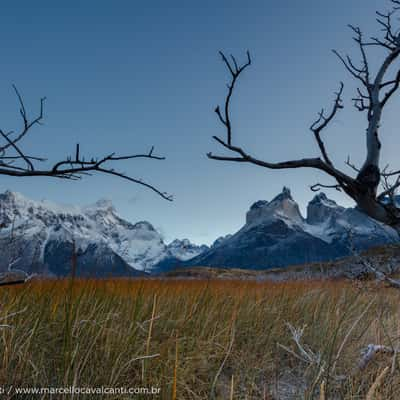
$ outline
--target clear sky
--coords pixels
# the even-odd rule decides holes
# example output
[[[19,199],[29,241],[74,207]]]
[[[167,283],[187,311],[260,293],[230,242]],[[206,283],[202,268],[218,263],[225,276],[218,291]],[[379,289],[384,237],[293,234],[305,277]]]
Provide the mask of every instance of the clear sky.
[[[34,130],[23,146],[32,154],[48,156],[51,161],[72,153],[76,142],[80,142],[82,151],[89,156],[97,154],[143,152],[155,144],[156,152],[167,157],[166,161],[128,161],[121,165],[122,170],[150,182],[174,195],[176,201],[169,203],[151,192],[116,178],[97,176],[73,182],[36,178],[27,179],[1,178],[1,190],[11,189],[33,198],[71,204],[87,204],[102,198],[112,199],[121,215],[132,221],[148,220],[161,230],[167,239],[188,237],[196,242],[210,243],[219,235],[235,232],[243,223],[246,210],[255,200],[272,198],[287,184],[303,209],[312,196],[308,185],[324,179],[319,173],[311,171],[269,171],[257,167],[211,161],[206,158],[206,152],[220,150],[210,136],[224,133],[213,112],[215,105],[224,101],[228,76],[218,55],[220,48],[241,58],[249,48],[254,62],[241,79],[232,107],[235,129],[234,140],[259,157],[272,161],[317,155],[318,151],[308,128],[321,107],[330,105],[339,81],[345,81],[345,108],[324,135],[332,158],[342,167],[349,153],[355,163],[361,163],[364,156],[365,116],[357,113],[351,104],[355,86],[330,50],[334,48],[356,52],[347,23],[359,24],[366,32],[376,33],[378,28],[374,21],[374,10],[387,7],[389,2],[372,0],[288,0],[152,1],[118,0],[54,1],[37,1],[3,2],[0,15],[1,73],[0,80],[1,128],[14,130],[19,126],[18,106],[10,84],[15,83],[23,94],[30,111],[37,111],[40,96],[47,96],[45,125]],[[400,102],[395,99],[386,109],[382,128],[383,158],[395,166],[399,147],[398,118]],[[334,191],[330,196],[348,206],[351,202]]]

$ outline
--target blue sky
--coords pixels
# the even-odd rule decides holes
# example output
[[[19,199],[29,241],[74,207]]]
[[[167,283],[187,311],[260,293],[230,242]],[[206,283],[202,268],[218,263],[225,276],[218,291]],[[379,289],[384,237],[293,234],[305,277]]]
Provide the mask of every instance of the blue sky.
[[[350,100],[354,92],[354,84],[330,51],[333,47],[355,53],[347,23],[359,24],[366,32],[376,33],[378,28],[374,22],[374,11],[390,3],[369,0],[303,1],[168,1],[81,1],[57,2],[44,0],[40,2],[21,1],[3,3],[0,17],[1,69],[0,86],[1,128],[16,129],[19,125],[18,106],[10,84],[15,83],[23,94],[28,108],[34,113],[41,95],[47,96],[45,125],[32,131],[24,146],[31,154],[47,156],[51,162],[72,153],[75,142],[80,142],[82,151],[89,156],[117,151],[124,154],[142,152],[155,145],[156,152],[167,157],[166,161],[128,161],[120,165],[122,170],[150,182],[174,195],[174,203],[166,202],[151,192],[112,177],[97,176],[74,182],[40,179],[1,178],[1,190],[12,189],[30,197],[70,204],[87,204],[102,198],[112,199],[121,215],[132,221],[150,220],[168,239],[187,237],[197,242],[211,243],[217,236],[235,231],[243,224],[246,211],[255,200],[272,198],[287,184],[303,209],[312,196],[308,186],[317,181],[330,182],[314,171],[270,171],[255,167],[210,161],[206,157],[207,152],[220,150],[210,137],[223,133],[213,112],[215,105],[224,101],[228,76],[217,53],[221,49],[242,58],[248,48],[252,52],[253,64],[243,77],[236,92],[232,108],[236,142],[259,157],[273,161],[319,154],[308,128],[320,108],[329,106],[340,79],[345,82],[345,109],[324,134],[333,159],[342,167],[349,153],[355,163],[361,163],[364,156],[365,117],[354,110]],[[382,130],[383,158],[396,166],[399,141],[397,117],[398,99],[386,108]],[[351,205],[349,200],[335,192],[328,194],[343,204]],[[372,54],[372,63],[379,55]]]

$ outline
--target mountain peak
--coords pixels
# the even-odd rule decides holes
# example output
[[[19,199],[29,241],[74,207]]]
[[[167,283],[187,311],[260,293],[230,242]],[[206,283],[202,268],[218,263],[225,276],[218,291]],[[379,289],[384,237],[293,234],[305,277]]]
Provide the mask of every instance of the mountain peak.
[[[156,230],[152,224],[147,221],[140,221],[136,223],[135,223],[133,227],[134,229],[141,230],[145,230],[149,231],[156,232]]]
[[[333,200],[328,198],[324,192],[319,192],[321,193],[316,194],[309,204],[323,204],[329,206],[334,206],[332,207],[338,206],[336,202]]]
[[[297,224],[301,223],[303,220],[297,203],[293,199],[289,188],[283,187],[283,191],[279,194],[270,202],[263,200],[254,203],[246,215],[246,224],[257,224],[276,219],[288,221]]]
[[[269,203],[268,201],[264,200],[261,200],[257,201],[251,205],[250,210],[254,210],[256,209],[263,208],[263,207],[268,205]]]
[[[328,198],[325,193],[321,192],[315,196],[308,204],[307,209],[307,222],[311,224],[318,224],[322,223],[326,221],[331,217],[337,215],[343,211],[344,211],[344,208],[338,205],[335,201]]]
[[[113,207],[113,204],[111,200],[107,199],[100,199],[94,204],[99,208],[108,208]]]
[[[189,239],[185,238],[183,239],[174,239],[168,246],[174,247],[177,246],[188,246],[192,245],[192,244]]]
[[[229,240],[232,236],[232,234],[226,234],[228,235],[218,237],[213,243],[211,246],[211,248],[213,248],[217,247],[221,245],[225,242]]]
[[[316,194],[310,202],[315,202],[327,200],[328,198],[324,192],[318,192],[320,193]]]
[[[99,200],[92,204],[84,207],[83,210],[86,212],[96,212],[100,211],[109,212],[115,212],[116,210],[111,200],[107,199],[104,198]]]
[[[271,202],[271,203],[276,201],[280,201],[287,200],[285,199],[293,200],[290,189],[288,187],[284,186],[281,193],[276,196]]]
[[[209,249],[209,247],[205,245],[199,245],[193,244],[190,240],[185,238],[186,239],[176,239],[171,242],[167,247],[172,257],[185,261],[197,256],[202,253]]]
[[[29,199],[26,198],[21,194],[17,192],[9,191],[11,190],[6,190],[5,192],[0,194],[0,198],[2,202],[21,203],[25,202]]]

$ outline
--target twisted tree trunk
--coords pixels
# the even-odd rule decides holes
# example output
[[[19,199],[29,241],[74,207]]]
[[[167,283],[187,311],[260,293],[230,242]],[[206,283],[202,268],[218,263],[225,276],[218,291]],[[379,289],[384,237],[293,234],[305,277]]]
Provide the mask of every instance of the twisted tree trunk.
[[[220,53],[225,64],[231,76],[231,81],[228,85],[228,91],[222,113],[219,105],[215,110],[219,120],[226,129],[226,139],[214,136],[215,140],[235,156],[207,154],[209,158],[221,161],[244,162],[271,169],[313,168],[322,171],[334,180],[333,184],[316,183],[310,187],[316,192],[322,188],[333,188],[343,192],[353,199],[359,208],[370,217],[391,227],[400,234],[400,211],[395,198],[396,191],[400,186],[400,170],[388,171],[387,167],[381,170],[381,142],[379,136],[380,125],[385,105],[398,89],[400,85],[400,71],[398,67],[394,76],[388,77],[400,55],[400,37],[399,30],[392,27],[393,14],[400,10],[400,0],[390,0],[394,7],[389,13],[383,13],[377,12],[377,21],[383,28],[384,35],[382,39],[375,37],[364,40],[363,34],[360,28],[349,25],[355,35],[353,38],[357,44],[361,55],[361,66],[357,66],[349,56],[344,56],[334,51],[352,77],[360,83],[356,96],[352,99],[357,110],[366,113],[367,118],[366,139],[366,155],[364,163],[360,169],[351,164],[348,158],[347,165],[357,172],[355,178],[334,166],[320,134],[343,107],[342,95],[343,89],[343,82],[336,94],[333,109],[327,114],[323,109],[319,112],[317,120],[310,126],[320,150],[320,157],[306,158],[273,163],[253,157],[241,147],[232,144],[232,125],[230,117],[230,105],[234,89],[238,79],[245,69],[251,65],[251,59],[247,51],[247,61],[240,66],[232,55],[230,61],[224,54]],[[370,69],[367,51],[370,47],[386,51],[374,77]]]

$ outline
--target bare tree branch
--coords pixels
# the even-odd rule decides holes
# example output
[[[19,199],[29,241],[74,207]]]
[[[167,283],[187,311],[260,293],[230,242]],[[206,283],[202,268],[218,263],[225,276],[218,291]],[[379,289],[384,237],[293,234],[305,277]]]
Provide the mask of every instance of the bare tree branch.
[[[218,106],[215,111],[226,130],[226,139],[214,135],[213,139],[231,154],[216,155],[208,152],[208,157],[214,160],[247,163],[270,169],[313,168],[324,172],[335,179],[336,183],[329,185],[318,183],[310,187],[314,192],[323,188],[330,188],[343,191],[355,201],[359,208],[371,217],[392,227],[400,233],[400,207],[398,208],[395,201],[396,190],[400,188],[400,171],[381,171],[380,162],[382,144],[379,136],[382,116],[385,106],[400,88],[400,66],[396,67],[394,77],[392,73],[396,63],[400,58],[400,27],[394,27],[394,15],[400,8],[400,0],[391,0],[392,10],[385,13],[377,12],[377,23],[381,27],[382,35],[365,40],[360,27],[349,25],[361,56],[361,63],[354,62],[349,55],[342,55],[338,51],[332,50],[353,78],[362,83],[352,100],[357,111],[366,112],[367,119],[366,138],[366,156],[363,165],[358,168],[350,162],[349,157],[346,163],[357,175],[354,179],[334,166],[321,136],[321,131],[328,125],[343,106],[342,97],[343,83],[337,93],[331,112],[326,114],[323,109],[318,115],[318,119],[310,126],[318,145],[321,157],[309,157],[279,162],[270,162],[253,156],[240,146],[232,143],[232,127],[229,108],[235,85],[242,71],[252,63],[248,53],[248,62],[240,66],[232,55],[230,61],[221,53],[224,62],[231,76],[231,82],[228,86],[228,94],[225,100],[225,114],[221,112]],[[380,49],[385,50],[376,70],[370,67],[369,58],[369,50]],[[383,191],[378,195],[378,187],[383,185]]]
[[[251,59],[249,51],[247,51],[247,62],[239,67],[235,58],[231,55],[233,65],[230,63],[222,51],[218,52],[221,56],[224,63],[228,69],[232,77],[231,81],[228,85],[228,94],[226,98],[224,109],[224,116],[222,116],[221,111],[219,106],[216,107],[215,111],[218,117],[222,124],[226,127],[227,131],[227,143],[231,144],[232,129],[231,125],[230,116],[230,102],[236,82],[239,76],[247,67],[251,65]]]
[[[80,145],[76,145],[75,153],[73,157],[68,157],[55,163],[49,168],[41,168],[38,164],[47,161],[46,158],[27,155],[20,145],[21,140],[31,131],[32,126],[41,124],[44,116],[44,104],[45,98],[40,99],[40,109],[38,115],[32,119],[29,118],[22,96],[14,84],[13,86],[20,106],[20,113],[23,124],[22,130],[18,133],[12,132],[6,132],[0,129],[0,138],[3,142],[0,141],[0,175],[5,175],[17,177],[49,177],[73,180],[79,179],[83,176],[98,172],[118,177],[128,181],[145,187],[153,191],[166,200],[172,201],[172,196],[166,193],[161,191],[154,186],[138,178],[135,178],[125,173],[114,169],[112,163],[140,158],[144,158],[152,160],[164,160],[165,157],[154,155],[154,146],[146,153],[123,155],[117,155],[113,153],[100,158],[96,157],[85,161],[85,157],[81,156]]]
[[[350,157],[349,155],[345,163],[347,165],[356,172],[359,173],[360,171],[360,169],[358,168],[351,162]]]
[[[328,116],[324,117],[324,110],[323,108],[319,114],[319,118],[312,124],[310,128],[314,135],[319,147],[324,160],[328,165],[333,166],[333,164],[328,155],[323,141],[322,140],[320,134],[323,129],[329,124],[336,114],[338,110],[343,108],[342,100],[341,96],[343,91],[344,85],[341,81],[339,90],[336,94],[336,97],[334,102],[334,106],[331,112]]]
[[[328,156],[323,142],[320,136],[320,132],[329,124],[336,114],[338,110],[342,108],[342,101],[341,97],[343,89],[343,84],[341,83],[339,91],[337,92],[333,108],[329,115],[325,116],[323,110],[319,114],[319,118],[312,124],[311,129],[315,136],[324,159],[318,158],[306,158],[273,163],[261,160],[250,155],[243,148],[232,145],[232,128],[231,123],[224,123],[227,137],[226,141],[216,136],[212,137],[227,150],[237,154],[239,156],[233,156],[216,155],[210,152],[206,155],[211,159],[221,161],[228,161],[249,163],[270,169],[312,168],[321,170],[334,177],[345,191],[350,189],[350,187],[356,185],[354,179],[348,176],[334,167]],[[229,91],[225,102],[228,106],[228,120],[229,118],[229,106],[235,85],[242,71],[249,65],[250,56],[248,52],[248,62],[239,67],[237,65],[234,67],[227,62],[226,56],[222,57],[232,77],[232,81],[228,85]],[[218,106],[216,112],[219,119],[225,121],[220,112]]]
[[[324,188],[327,189],[334,189],[338,191],[342,191],[341,186],[338,184],[327,185],[325,184],[317,183],[311,186],[310,187],[311,191],[316,192],[317,192]]]
[[[383,88],[387,86],[388,85],[392,85],[392,87],[385,95],[381,103],[383,108],[387,102],[390,98],[397,90],[399,88],[400,82],[400,69],[397,73],[395,80],[388,82],[390,83],[387,82],[381,85],[381,88]]]
[[[350,57],[348,56],[343,57],[337,50],[333,49],[332,51],[340,60],[351,75],[356,79],[360,80],[360,81],[365,87],[369,87],[367,82],[363,76],[363,71],[358,69],[359,68],[354,67],[353,63]]]

